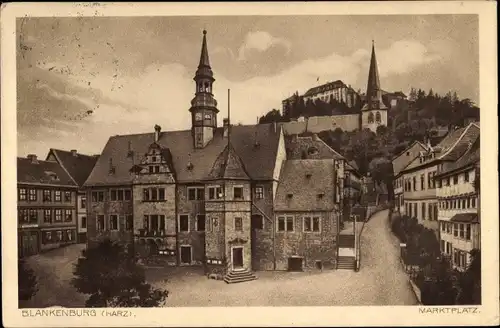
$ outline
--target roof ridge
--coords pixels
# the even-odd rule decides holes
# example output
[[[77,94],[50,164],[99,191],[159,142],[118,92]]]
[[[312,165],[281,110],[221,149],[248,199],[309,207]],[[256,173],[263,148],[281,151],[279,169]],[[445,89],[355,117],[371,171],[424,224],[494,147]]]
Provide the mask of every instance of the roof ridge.
[[[397,158],[404,154],[406,151],[412,147],[417,143],[421,145],[424,149],[428,149],[427,148],[423,143],[418,140],[415,140],[412,144],[408,146],[402,151],[397,155],[392,158],[392,162],[393,161]]]
[[[57,153],[57,150],[55,150],[51,148],[49,153],[50,155],[50,152],[54,152],[53,153],[56,158],[57,162],[59,165],[66,173],[75,184],[75,185],[79,186],[79,185],[76,181],[74,177],[70,174],[66,167],[64,166]]]
[[[438,158],[441,159],[453,150],[459,142],[464,137],[467,132],[473,125],[477,127],[478,126],[473,123],[471,123],[466,127],[465,128],[463,132],[462,132],[460,136],[450,148],[443,154]]]
[[[50,148],[50,150],[56,151],[60,152],[71,153],[71,150],[68,151],[68,150],[59,149],[55,148]],[[91,158],[95,156],[96,155],[90,155],[77,152],[75,153],[79,155],[79,156],[83,156]]]

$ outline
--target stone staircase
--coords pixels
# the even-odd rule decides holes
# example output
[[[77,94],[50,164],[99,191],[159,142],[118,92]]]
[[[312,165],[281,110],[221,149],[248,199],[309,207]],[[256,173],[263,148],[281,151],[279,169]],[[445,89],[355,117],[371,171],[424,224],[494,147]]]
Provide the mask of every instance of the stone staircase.
[[[355,257],[353,256],[339,256],[338,258],[337,269],[340,270],[354,270],[355,268]]]
[[[255,280],[257,277],[251,271],[247,270],[244,270],[240,271],[231,271],[226,274],[224,278],[224,281],[229,284],[233,283],[237,283]]]

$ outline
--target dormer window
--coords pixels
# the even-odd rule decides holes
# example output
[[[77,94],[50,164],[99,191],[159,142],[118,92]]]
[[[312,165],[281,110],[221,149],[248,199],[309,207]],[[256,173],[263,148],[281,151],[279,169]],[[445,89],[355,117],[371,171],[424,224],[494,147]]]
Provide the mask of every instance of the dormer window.
[[[308,179],[310,179],[312,177],[311,173],[306,173],[305,177]]]
[[[315,155],[319,153],[319,151],[316,147],[312,146],[308,148],[308,154],[311,155]]]
[[[45,171],[45,173],[49,178],[52,181],[58,181],[59,179],[59,178],[56,173],[55,173],[51,171]]]
[[[290,199],[293,197],[293,194],[289,193],[288,195],[287,193],[287,198]]]
[[[320,199],[322,199],[324,197],[324,193],[320,193],[316,196]]]
[[[187,168],[190,172],[193,168],[195,166],[190,162],[188,162],[187,167]]]

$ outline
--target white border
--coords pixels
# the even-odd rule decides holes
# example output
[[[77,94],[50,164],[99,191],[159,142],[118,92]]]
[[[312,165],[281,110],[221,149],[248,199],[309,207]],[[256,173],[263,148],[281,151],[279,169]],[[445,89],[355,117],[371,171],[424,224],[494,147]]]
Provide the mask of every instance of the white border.
[[[299,326],[340,325],[356,326],[361,325],[381,326],[394,325],[408,326],[481,325],[494,325],[499,323],[498,253],[498,179],[496,155],[498,151],[497,136],[497,54],[496,3],[483,1],[457,2],[430,2],[387,2],[299,3],[106,3],[71,4],[67,3],[45,3],[41,5],[26,3],[11,3],[2,5],[1,18],[1,63],[2,109],[1,113],[2,177],[2,218],[16,218],[16,207],[17,193],[12,192],[16,187],[16,110],[15,17],[28,16],[142,16],[165,15],[200,16],[223,15],[339,15],[354,14],[358,15],[433,14],[479,14],[479,20],[481,128],[484,136],[481,156],[482,196],[482,213],[485,218],[482,225],[483,304],[475,314],[419,314],[418,307],[391,306],[315,307],[289,307],[277,309],[271,307],[183,308],[133,309],[133,317],[103,317],[100,312],[94,317],[24,317],[14,301],[17,290],[16,254],[17,234],[12,232],[16,225],[15,220],[2,220],[2,231],[10,232],[2,234],[3,308],[5,326],[41,326],[58,327],[81,326],[114,326],[119,327],[140,326]]]

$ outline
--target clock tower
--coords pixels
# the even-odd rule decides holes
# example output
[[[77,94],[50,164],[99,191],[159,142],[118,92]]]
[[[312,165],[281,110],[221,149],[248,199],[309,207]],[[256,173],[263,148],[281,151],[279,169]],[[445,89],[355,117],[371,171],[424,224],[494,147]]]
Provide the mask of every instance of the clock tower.
[[[194,147],[197,148],[203,148],[212,140],[217,124],[217,115],[218,111],[217,106],[217,102],[214,98],[212,88],[214,80],[213,75],[209,60],[206,37],[207,32],[204,29],[200,61],[194,79],[196,83],[196,89],[195,96],[192,100],[190,109],[192,120],[192,132]]]

